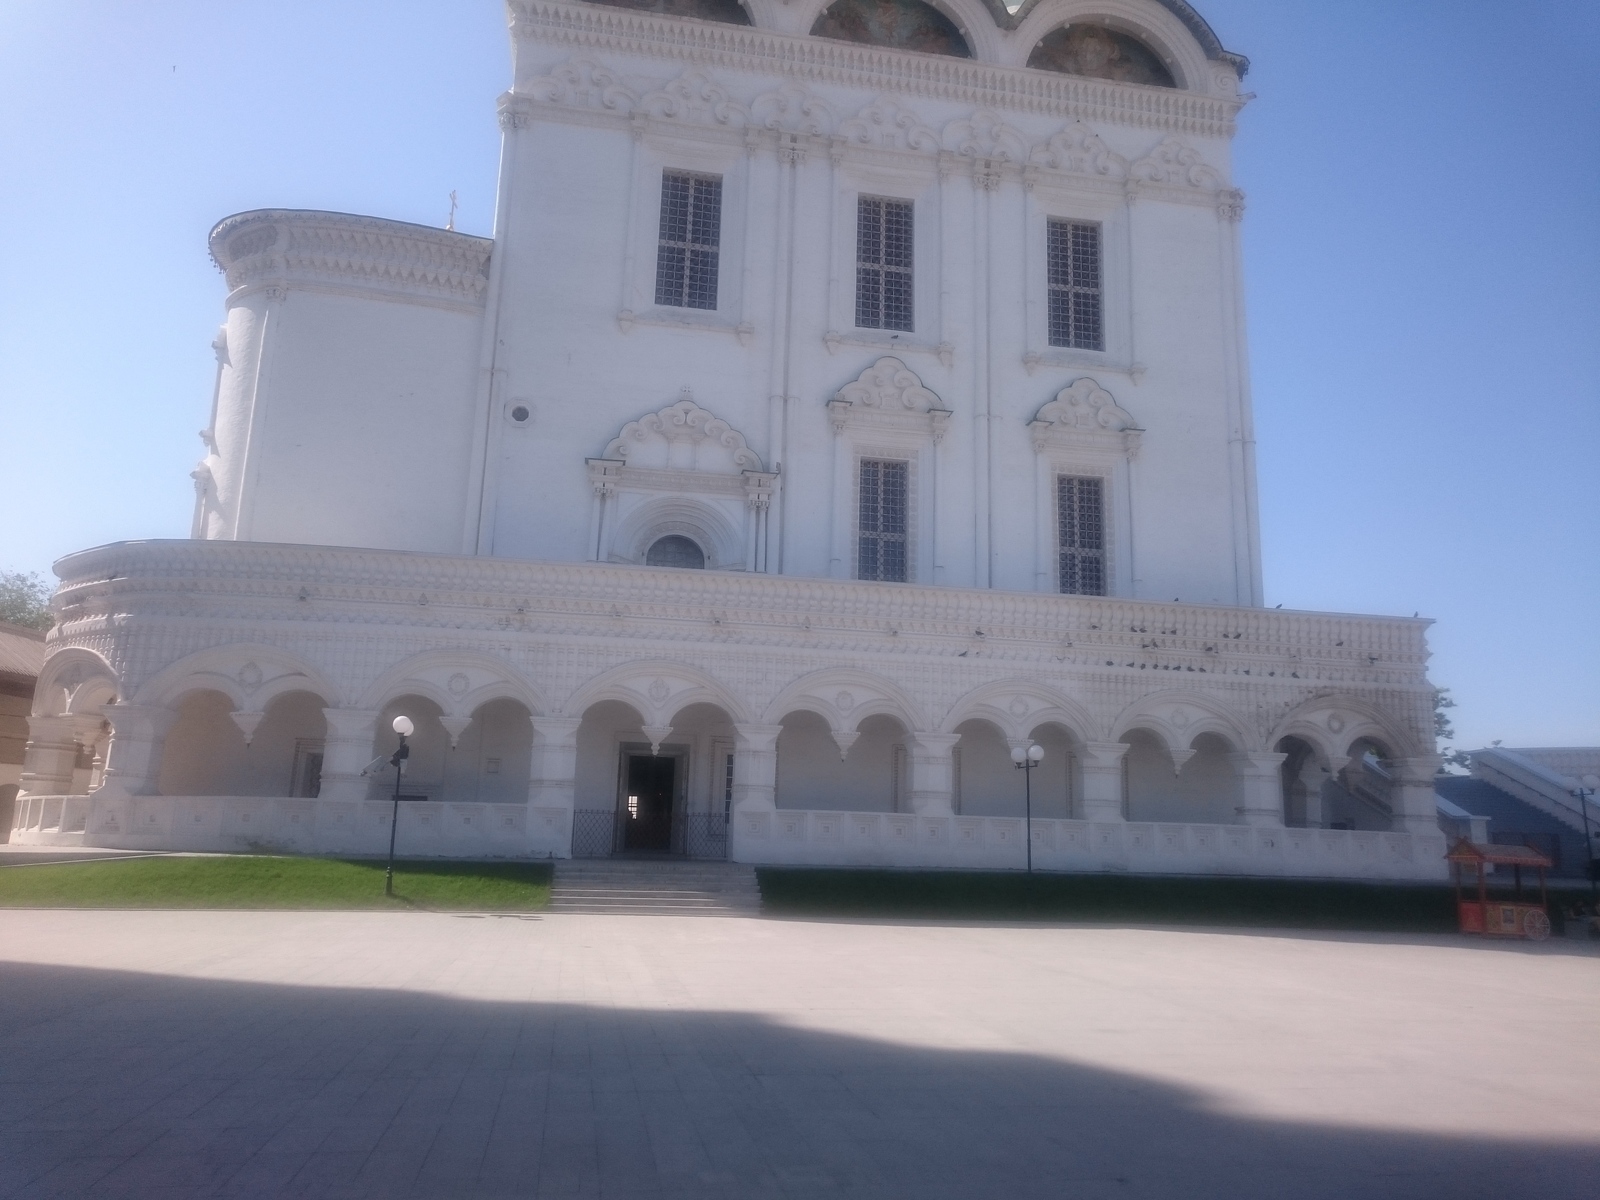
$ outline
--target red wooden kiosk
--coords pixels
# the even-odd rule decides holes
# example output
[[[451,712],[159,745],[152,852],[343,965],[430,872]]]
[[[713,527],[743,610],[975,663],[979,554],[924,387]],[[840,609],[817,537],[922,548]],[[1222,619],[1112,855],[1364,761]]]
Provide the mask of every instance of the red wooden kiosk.
[[[1532,847],[1521,845],[1486,845],[1461,839],[1451,847],[1446,857],[1452,865],[1461,932],[1498,937],[1521,937],[1540,942],[1549,936],[1551,928],[1547,910],[1546,871],[1551,865],[1550,860]],[[1485,875],[1485,866],[1511,866],[1513,871],[1515,898],[1509,901],[1489,898]],[[1539,900],[1537,904],[1524,900],[1522,893],[1522,870],[1525,866],[1537,869],[1539,881]],[[1472,865],[1477,875],[1477,896],[1476,900],[1463,898],[1462,867]]]

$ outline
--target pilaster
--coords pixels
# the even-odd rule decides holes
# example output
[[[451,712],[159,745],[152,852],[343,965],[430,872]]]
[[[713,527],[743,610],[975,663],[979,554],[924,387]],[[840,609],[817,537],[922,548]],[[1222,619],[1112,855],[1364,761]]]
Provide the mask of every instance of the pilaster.
[[[1121,822],[1125,820],[1124,812],[1123,759],[1130,746],[1122,742],[1088,742],[1083,745],[1081,764],[1082,786],[1082,811],[1084,819],[1095,822]]]
[[[1392,775],[1391,804],[1394,811],[1395,831],[1417,834],[1438,833],[1437,804],[1434,782],[1440,763],[1438,755],[1426,755],[1395,760],[1391,765]]]
[[[106,705],[102,711],[112,730],[107,756],[103,794],[132,796],[157,794],[164,739],[179,714],[167,708],[118,702]]]
[[[20,780],[20,792],[24,795],[65,795],[71,792],[73,772],[78,750],[78,718],[70,715],[56,716],[31,716],[27,718],[29,733]]]
[[[782,725],[735,724],[733,806],[736,811],[774,811],[776,798],[777,740],[782,731]]]
[[[952,750],[960,739],[960,734],[912,733],[910,739],[913,747],[910,755],[911,775],[910,797],[912,810],[915,814],[932,816],[953,814],[953,763]]]
[[[1236,810],[1243,824],[1256,827],[1282,827],[1284,823],[1284,803],[1281,768],[1288,755],[1275,752],[1237,752],[1228,756],[1240,780],[1240,804]]]
[[[340,708],[323,708],[327,727],[319,799],[352,802],[364,800],[368,794],[369,780],[359,774],[374,755],[379,712],[375,710]]]
[[[528,789],[528,801],[531,807],[563,810],[569,813],[575,808],[577,753],[577,735],[582,719],[577,717],[531,715],[530,719],[534,732],[533,760]]]

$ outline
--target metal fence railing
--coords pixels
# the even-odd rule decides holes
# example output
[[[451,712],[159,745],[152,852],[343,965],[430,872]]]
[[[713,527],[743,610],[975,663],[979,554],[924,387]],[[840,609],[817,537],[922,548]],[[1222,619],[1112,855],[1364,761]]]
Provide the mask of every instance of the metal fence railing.
[[[725,812],[695,812],[675,815],[668,852],[703,860],[724,860],[730,857],[729,820]],[[608,857],[627,849],[626,833],[621,812],[616,810],[576,809],[573,814],[572,858],[595,858]]]
[[[691,812],[684,817],[685,825],[684,850],[690,859],[727,859],[729,855],[729,828],[727,814],[720,812]]]
[[[589,858],[608,857],[614,853],[618,839],[618,817],[615,809],[600,810],[576,809],[573,814],[573,821],[571,855],[575,858]]]

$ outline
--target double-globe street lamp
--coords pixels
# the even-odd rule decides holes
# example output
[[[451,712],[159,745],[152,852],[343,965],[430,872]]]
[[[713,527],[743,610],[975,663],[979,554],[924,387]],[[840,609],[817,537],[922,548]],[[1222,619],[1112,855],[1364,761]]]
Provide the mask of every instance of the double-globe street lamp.
[[[1040,765],[1045,756],[1044,748],[1036,743],[1031,743],[1027,746],[1014,746],[1011,751],[1011,757],[1016,769],[1024,770],[1025,792],[1027,871],[1032,873],[1031,843],[1031,771]]]

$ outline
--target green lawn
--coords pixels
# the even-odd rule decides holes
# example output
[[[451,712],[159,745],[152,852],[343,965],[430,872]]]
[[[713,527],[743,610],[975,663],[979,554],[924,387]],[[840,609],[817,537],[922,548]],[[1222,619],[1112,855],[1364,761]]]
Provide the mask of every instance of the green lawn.
[[[775,915],[872,916],[1142,923],[1446,933],[1457,929],[1453,890],[1444,885],[1390,885],[1312,881],[1212,878],[1162,878],[1095,875],[765,868],[759,871],[765,911]]]
[[[240,855],[207,857],[157,857],[0,868],[0,907],[169,908],[535,910],[547,906],[552,871],[549,863],[403,861],[396,864],[394,899],[384,897],[385,862]]]

